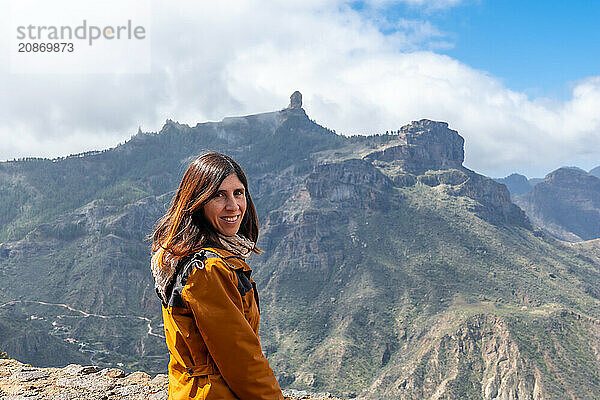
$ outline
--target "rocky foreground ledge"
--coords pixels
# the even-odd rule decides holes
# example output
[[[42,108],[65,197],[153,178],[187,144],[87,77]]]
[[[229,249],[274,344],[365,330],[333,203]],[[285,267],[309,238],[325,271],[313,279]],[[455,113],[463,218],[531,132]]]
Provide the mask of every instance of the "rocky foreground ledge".
[[[62,368],[36,368],[12,359],[0,359],[0,400],[7,400],[148,400],[167,400],[168,377],[164,374],[159,374],[153,377],[143,372],[134,372],[128,375],[123,370],[112,368],[101,368],[94,366],[84,366],[72,364]],[[290,400],[305,399],[322,399],[326,398],[334,400],[329,394],[311,394],[301,391],[285,391],[286,399]]]

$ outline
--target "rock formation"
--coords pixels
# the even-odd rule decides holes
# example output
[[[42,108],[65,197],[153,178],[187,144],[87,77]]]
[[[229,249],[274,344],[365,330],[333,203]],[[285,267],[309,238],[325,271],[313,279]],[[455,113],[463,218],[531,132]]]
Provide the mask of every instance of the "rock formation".
[[[461,168],[464,160],[464,139],[456,131],[449,129],[447,123],[427,120],[421,120],[402,127],[399,132],[400,143],[367,154],[364,158],[370,161],[378,161],[389,162],[407,172],[414,173],[423,173],[428,170],[435,170],[457,168]]]
[[[302,108],[302,95],[299,91],[295,91],[290,97],[290,103],[288,107],[290,109],[297,109]]]
[[[494,180],[505,185],[509,191],[511,195],[517,195],[524,194],[528,192],[532,189],[533,185],[529,181],[526,176],[514,173],[504,178],[499,178]]]
[[[41,399],[86,400],[166,400],[168,380],[166,375],[157,375],[153,377],[143,372],[135,372],[127,375],[121,369],[107,368],[102,369],[94,366],[83,366],[72,364],[63,368],[37,368],[9,359],[0,359],[0,398],[6,400],[15,400],[36,398]]]
[[[123,370],[116,368],[100,368],[96,366],[84,366],[72,364],[62,368],[38,368],[10,359],[0,359],[0,400],[25,400],[29,399],[68,400],[167,400],[168,378],[166,374],[159,374],[153,377],[143,372],[134,372],[127,375]],[[286,400],[319,400],[324,399],[337,400],[328,393],[313,393],[292,390],[283,392]]]
[[[455,331],[439,336],[429,334],[425,339],[427,343],[405,376],[395,382],[385,394],[386,398],[428,399],[432,398],[439,399],[479,398],[487,400],[500,399],[525,399],[538,400],[545,399],[539,372],[530,372],[532,368],[522,356],[504,321],[497,317],[489,315],[477,315],[468,319]],[[476,370],[479,379],[475,380],[468,376]]]
[[[538,184],[528,193],[521,195],[514,196],[514,200],[527,214],[534,224],[541,227],[554,236],[560,239],[570,241],[590,240],[600,237],[600,178],[587,173],[582,170],[571,168],[561,168],[552,172],[545,177],[544,181]]]

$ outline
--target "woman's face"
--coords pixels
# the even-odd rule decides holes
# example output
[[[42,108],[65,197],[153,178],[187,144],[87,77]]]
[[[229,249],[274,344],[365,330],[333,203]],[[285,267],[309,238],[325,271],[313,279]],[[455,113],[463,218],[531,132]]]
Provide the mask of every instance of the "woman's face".
[[[231,174],[225,178],[215,194],[203,207],[204,215],[207,221],[218,231],[224,235],[229,236],[235,235],[239,230],[246,208],[246,195],[244,186],[236,174]]]

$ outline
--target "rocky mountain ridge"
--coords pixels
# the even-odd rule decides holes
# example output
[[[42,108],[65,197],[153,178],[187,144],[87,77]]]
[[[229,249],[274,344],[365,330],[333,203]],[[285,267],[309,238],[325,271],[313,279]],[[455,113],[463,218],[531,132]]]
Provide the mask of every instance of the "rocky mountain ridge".
[[[525,176],[517,173],[514,173],[504,178],[498,178],[494,180],[505,185],[509,191],[511,195],[518,195],[526,193],[530,191],[535,185]]]
[[[581,170],[572,168],[560,168],[547,175],[543,182],[537,184],[529,192],[513,196],[514,202],[523,209],[534,224],[542,228],[557,238],[568,241],[592,240],[600,237],[600,178]]]

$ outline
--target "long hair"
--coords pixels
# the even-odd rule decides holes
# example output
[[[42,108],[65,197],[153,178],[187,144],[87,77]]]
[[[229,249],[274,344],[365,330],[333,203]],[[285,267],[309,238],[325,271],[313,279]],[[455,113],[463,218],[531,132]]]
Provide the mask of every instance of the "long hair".
[[[238,233],[256,243],[259,231],[257,214],[248,189],[247,178],[241,167],[229,156],[215,152],[208,152],[195,159],[186,170],[169,210],[158,222],[152,237],[153,262],[160,268],[165,264],[166,258],[177,259],[194,253],[208,245],[214,245],[218,243],[215,230],[204,217],[203,207],[214,195],[226,177],[232,174],[236,175],[244,186],[247,206]],[[257,247],[254,252],[261,253]]]

